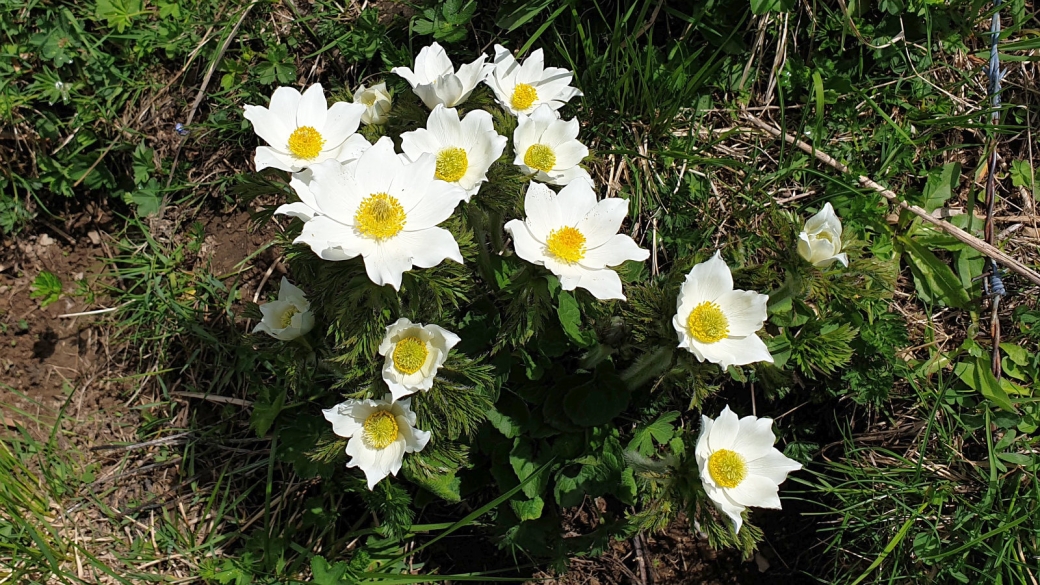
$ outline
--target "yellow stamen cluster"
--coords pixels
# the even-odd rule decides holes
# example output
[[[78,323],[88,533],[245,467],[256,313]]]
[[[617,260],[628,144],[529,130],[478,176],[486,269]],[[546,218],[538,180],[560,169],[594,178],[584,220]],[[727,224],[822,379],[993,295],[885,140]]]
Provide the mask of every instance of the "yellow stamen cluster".
[[[296,157],[301,159],[310,160],[316,158],[320,153],[325,141],[321,134],[315,128],[308,126],[300,126],[291,133],[288,140],[288,147],[291,153]]]
[[[407,375],[413,374],[419,371],[425,363],[429,353],[426,342],[415,336],[402,339],[398,341],[392,355],[392,360],[395,368],[399,371]]]
[[[545,145],[537,143],[529,147],[524,157],[524,164],[531,168],[545,172],[549,172],[555,167],[556,161],[556,156],[552,149]]]
[[[280,320],[280,325],[282,329],[289,327],[291,324],[293,316],[299,312],[299,311],[295,306],[291,306],[282,313]]]
[[[717,342],[728,337],[729,333],[729,327],[728,320],[717,303],[706,301],[696,306],[691,312],[687,320],[687,329],[691,337],[702,343],[709,344]]]
[[[384,449],[395,441],[399,434],[399,428],[395,417],[390,411],[382,410],[377,410],[367,417],[363,424],[363,439],[367,445],[375,449]]]
[[[731,450],[721,449],[709,456],[707,466],[710,476],[719,487],[726,488],[733,488],[739,485],[747,476],[747,467],[743,456]]]
[[[538,98],[537,90],[529,84],[520,83],[515,86],[513,94],[511,98],[511,104],[514,109],[520,111],[528,110]]]
[[[465,150],[457,147],[449,147],[440,151],[437,155],[435,177],[446,182],[455,182],[461,179],[465,174],[468,169],[468,158]]]
[[[361,103],[369,107],[371,107],[375,103],[377,96],[374,92],[365,92],[359,98]]]
[[[575,228],[567,226],[559,229],[553,230],[546,239],[546,246],[549,252],[558,259],[564,262],[573,263],[580,261],[584,258],[586,251],[586,239],[582,233]]]
[[[370,195],[361,202],[355,215],[355,228],[363,235],[378,240],[385,240],[398,234],[403,228],[406,218],[404,208],[396,198],[385,193],[376,193]]]

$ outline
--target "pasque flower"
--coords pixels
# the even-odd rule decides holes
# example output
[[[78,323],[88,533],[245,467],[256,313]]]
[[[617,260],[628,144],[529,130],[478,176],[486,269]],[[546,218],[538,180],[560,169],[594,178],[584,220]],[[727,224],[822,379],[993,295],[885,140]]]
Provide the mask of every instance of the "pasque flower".
[[[387,90],[385,83],[380,83],[368,88],[362,83],[354,94],[354,102],[364,105],[366,109],[361,118],[361,122],[367,125],[386,123],[390,119],[388,115],[392,105],[392,100],[391,96]]]
[[[801,469],[801,464],[785,456],[773,446],[775,437],[771,429],[773,419],[750,416],[739,418],[726,406],[716,420],[702,415],[702,425],[695,452],[702,482],[708,496],[724,514],[732,520],[736,534],[742,526],[742,512],[748,507],[781,508],[777,487],[786,479],[789,473]]]
[[[406,158],[415,161],[425,154],[434,155],[436,162],[435,178],[455,184],[466,190],[466,202],[477,193],[482,183],[487,180],[486,174],[491,164],[500,157],[508,139],[495,131],[491,115],[483,110],[473,110],[460,120],[456,109],[437,105],[430,114],[426,127],[402,134],[402,149]]]
[[[448,218],[466,193],[457,185],[435,180],[436,162],[432,155],[426,155],[409,164],[395,153],[391,138],[383,137],[356,161],[348,164],[330,161],[314,166],[291,183],[302,202],[280,207],[277,212],[293,215],[305,221],[301,235],[294,241],[308,244],[320,258],[337,261],[363,256],[368,277],[378,285],[388,284],[399,290],[404,272],[416,266],[426,268],[434,266],[446,259],[463,262],[459,248],[451,232],[436,226]]]
[[[270,145],[256,148],[254,160],[257,171],[269,167],[294,172],[330,159],[345,161],[356,159],[371,144],[356,131],[366,108],[363,104],[339,102],[328,108],[321,84],[313,84],[302,94],[293,87],[279,87],[273,94],[268,107],[245,105],[244,117],[252,123],[254,131]]]
[[[724,369],[731,365],[744,365],[760,361],[773,362],[772,357],[765,344],[755,333],[762,327],[767,316],[767,295],[751,291],[734,290],[730,269],[722,259],[719,252],[708,261],[695,265],[687,276],[678,297],[677,312],[672,321],[680,340],[679,347],[687,349],[701,361],[707,360],[718,364]]]
[[[533,175],[534,180],[559,185],[566,185],[578,178],[592,185],[590,174],[578,164],[589,154],[588,148],[576,139],[580,128],[577,118],[566,121],[557,118],[554,112],[548,106],[542,105],[529,116],[520,115],[513,136],[515,155],[514,164],[520,167],[523,173]]]
[[[396,475],[400,469],[405,454],[422,451],[430,439],[430,432],[415,429],[416,415],[410,408],[409,399],[394,401],[391,394],[386,394],[382,400],[348,400],[322,412],[333,427],[335,435],[348,438],[346,452],[351,458],[347,463],[347,468],[358,467],[365,473],[368,486],[370,490],[387,475]]]
[[[309,332],[314,327],[314,317],[310,308],[310,304],[302,290],[292,284],[283,275],[277,299],[259,306],[263,319],[255,326],[253,333],[264,332],[279,340],[288,341],[299,337]]]
[[[844,266],[848,266],[847,254],[841,252],[842,224],[828,201],[818,213],[806,221],[802,231],[799,235],[798,252],[803,258],[818,268],[825,268],[835,261],[839,262]]]
[[[395,401],[417,391],[427,391],[431,389],[438,370],[444,363],[451,348],[461,341],[458,336],[434,324],[414,324],[406,318],[402,318],[387,328],[386,334],[378,350],[385,358],[382,374]]]
[[[572,290],[578,287],[584,288],[600,299],[625,299],[620,278],[612,268],[627,260],[642,261],[648,258],[649,251],[639,248],[632,238],[618,232],[627,214],[628,201],[620,198],[608,198],[598,202],[591,185],[583,181],[576,181],[564,187],[558,195],[545,185],[530,182],[525,199],[526,220],[514,219],[506,223],[505,228],[512,236],[517,255],[531,263],[544,266],[559,277],[563,290]]]
[[[495,45],[494,66],[485,81],[492,89],[499,103],[516,115],[531,113],[544,104],[554,113],[573,97],[583,95],[578,89],[569,86],[573,76],[569,70],[553,67],[545,68],[542,48],[532,52],[522,65],[514,57],[510,51],[499,45]]]
[[[391,71],[408,81],[416,95],[432,110],[436,105],[441,104],[447,107],[453,107],[462,103],[469,97],[475,87],[486,77],[492,66],[485,63],[487,56],[482,54],[477,60],[459,67],[457,73],[445,51],[437,42],[421,49],[415,60],[414,70],[406,67],[395,67]]]

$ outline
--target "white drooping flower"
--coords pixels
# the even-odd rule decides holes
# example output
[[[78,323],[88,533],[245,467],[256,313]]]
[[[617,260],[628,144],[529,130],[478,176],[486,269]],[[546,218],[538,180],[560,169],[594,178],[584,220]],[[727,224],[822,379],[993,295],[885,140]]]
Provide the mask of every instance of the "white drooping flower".
[[[457,243],[449,231],[436,226],[448,218],[466,194],[459,186],[434,180],[436,160],[428,154],[409,164],[395,153],[392,139],[384,137],[349,165],[330,160],[309,169],[309,181],[294,180],[291,184],[301,199],[300,203],[280,207],[278,212],[299,217],[305,221],[301,235],[294,241],[305,243],[322,259],[337,261],[362,256],[369,278],[378,285],[388,284],[399,290],[404,272],[414,267],[429,268],[447,259],[464,262]]]
[[[414,71],[406,67],[395,67],[391,71],[409,82],[414,92],[431,111],[438,103],[448,107],[453,107],[462,103],[469,97],[473,90],[488,74],[493,65],[485,64],[487,56],[482,54],[479,58],[471,63],[460,66],[457,72],[443,48],[436,42],[420,50],[415,60]]]
[[[268,108],[246,104],[244,117],[251,122],[256,133],[270,145],[256,148],[254,160],[257,171],[269,167],[294,172],[330,159],[345,161],[356,159],[370,144],[365,138],[356,132],[365,109],[363,104],[339,102],[328,108],[321,84],[313,84],[302,94],[293,87],[279,87],[273,94]]]
[[[347,463],[347,468],[358,467],[365,473],[368,486],[371,491],[379,481],[389,475],[396,475],[400,469],[405,454],[422,451],[430,439],[431,432],[415,429],[416,415],[411,409],[408,399],[394,401],[391,394],[386,394],[382,400],[348,400],[322,412],[333,427],[335,435],[348,438],[346,452],[351,458]]]
[[[775,437],[771,429],[773,419],[748,416],[739,419],[726,405],[716,420],[702,415],[702,426],[695,451],[701,479],[707,495],[734,523],[734,533],[738,533],[743,523],[741,514],[746,507],[782,508],[777,489],[789,473],[801,469],[801,464],[785,456],[773,446]]]
[[[842,241],[842,226],[831,205],[828,201],[817,214],[807,220],[799,236],[798,251],[801,256],[818,268],[825,268],[836,261],[847,267],[848,263],[847,254],[841,253]]]
[[[430,114],[426,127],[402,134],[402,149],[406,158],[413,161],[417,160],[424,154],[434,155],[436,162],[436,179],[455,184],[466,190],[466,202],[477,193],[482,183],[487,180],[486,174],[491,164],[500,157],[508,139],[495,131],[491,115],[483,110],[472,110],[460,121],[457,109],[437,105]]]
[[[649,251],[640,248],[631,237],[618,233],[628,209],[628,201],[620,198],[608,198],[598,202],[591,186],[583,181],[576,181],[564,187],[558,195],[545,185],[530,182],[525,199],[525,220],[514,219],[506,223],[505,228],[512,236],[517,255],[531,263],[544,266],[559,277],[562,289],[571,291],[577,287],[585,288],[598,299],[625,299],[620,278],[612,268],[627,260],[642,261],[648,259]]]
[[[444,363],[451,348],[461,341],[458,336],[434,324],[414,324],[406,318],[402,318],[387,328],[386,334],[379,348],[379,354],[386,357],[382,373],[395,401],[417,391],[427,391],[431,389],[438,370]]]
[[[767,315],[768,296],[752,291],[734,290],[731,272],[717,251],[708,261],[695,265],[687,276],[678,297],[677,312],[672,322],[680,341],[678,347],[687,349],[701,361],[707,360],[718,364],[724,369],[731,365],[743,365],[761,361],[773,363],[773,359],[765,344],[755,333],[762,328]]]
[[[262,321],[255,326],[253,333],[264,332],[279,340],[290,341],[308,333],[314,327],[314,317],[310,309],[310,304],[302,290],[292,284],[283,275],[277,300],[260,305],[260,310],[263,315]]]
[[[495,94],[498,102],[515,115],[530,114],[543,104],[554,112],[559,109],[572,98],[584,94],[570,85],[573,75],[569,70],[553,67],[544,67],[543,49],[538,49],[531,53],[521,66],[510,51],[496,43],[493,69],[485,80]]]
[[[566,185],[577,179],[583,180],[592,185],[592,180],[588,172],[578,164],[589,154],[588,148],[576,139],[580,128],[577,118],[566,121],[557,118],[554,112],[548,106],[542,105],[529,116],[520,115],[513,136],[515,155],[514,163],[526,174],[533,175],[534,180],[559,185]]]
[[[387,122],[389,118],[388,114],[392,106],[392,99],[390,94],[387,90],[385,81],[368,88],[362,83],[354,94],[354,102],[364,105],[366,109],[361,118],[361,122],[367,125],[378,124],[383,124]]]

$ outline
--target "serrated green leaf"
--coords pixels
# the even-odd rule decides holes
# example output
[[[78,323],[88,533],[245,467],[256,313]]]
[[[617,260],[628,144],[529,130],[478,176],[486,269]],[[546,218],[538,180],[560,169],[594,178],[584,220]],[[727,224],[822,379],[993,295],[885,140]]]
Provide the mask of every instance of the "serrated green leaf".
[[[581,314],[579,306],[576,300],[572,294],[566,291],[560,291],[558,298],[558,307],[557,311],[560,323],[565,333],[569,339],[581,347],[585,348],[590,346],[595,342],[595,338],[593,334],[581,330]]]
[[[518,501],[516,500],[511,500],[510,505],[514,513],[522,521],[535,520],[541,517],[544,505],[544,502],[541,497],[536,496],[529,500]]]

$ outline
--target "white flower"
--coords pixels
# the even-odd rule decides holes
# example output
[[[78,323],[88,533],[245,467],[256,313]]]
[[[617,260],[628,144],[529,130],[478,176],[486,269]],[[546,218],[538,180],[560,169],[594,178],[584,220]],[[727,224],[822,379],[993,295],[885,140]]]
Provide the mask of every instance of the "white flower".
[[[348,400],[322,412],[333,427],[333,432],[337,435],[349,438],[345,453],[351,457],[346,467],[360,467],[366,476],[368,486],[371,491],[376,484],[388,475],[396,475],[401,467],[404,454],[422,451],[430,439],[430,432],[415,429],[416,415],[410,408],[409,399],[394,401],[390,394],[386,394],[382,400]]]
[[[545,266],[559,278],[563,290],[572,290],[578,287],[584,288],[600,299],[625,299],[620,278],[610,267],[619,265],[627,260],[644,261],[649,255],[649,251],[639,248],[631,237],[617,233],[627,215],[628,201],[620,198],[608,198],[598,202],[591,186],[583,181],[577,181],[565,187],[557,194],[545,185],[530,183],[525,198],[526,220],[512,219],[504,227],[512,236],[517,255],[531,263]]]
[[[515,157],[514,163],[526,174],[533,174],[535,180],[564,186],[577,179],[581,179],[592,185],[592,180],[587,171],[578,165],[589,153],[588,148],[576,139],[580,129],[578,120],[574,118],[568,121],[558,119],[552,110],[543,105],[530,116],[522,115],[518,116],[518,125],[513,134]]]
[[[828,201],[821,210],[806,222],[799,236],[798,247],[799,254],[809,262],[819,268],[825,268],[836,260],[845,266],[849,266],[846,253],[840,253],[842,244],[841,240],[842,226],[831,205]]]
[[[356,132],[365,109],[363,104],[338,102],[328,109],[321,84],[314,84],[302,94],[293,87],[279,87],[272,95],[269,108],[246,104],[244,117],[252,123],[255,132],[271,146],[257,147],[254,160],[257,171],[269,167],[294,172],[330,159],[345,161],[355,159],[370,146],[367,140]]]
[[[453,107],[462,103],[469,97],[475,87],[486,77],[493,65],[485,64],[487,56],[483,54],[474,62],[460,66],[457,72],[444,50],[438,43],[434,42],[430,46],[422,48],[415,60],[414,71],[406,67],[395,67],[391,71],[407,80],[412,87],[414,92],[431,111],[438,103],[448,107]]]
[[[801,469],[801,464],[785,456],[772,446],[776,438],[771,430],[772,419],[750,416],[739,418],[726,406],[715,421],[702,414],[702,426],[695,452],[702,482],[708,497],[734,522],[734,533],[738,533],[742,525],[741,513],[747,506],[781,509],[777,486],[786,479],[788,473]]]
[[[262,331],[279,340],[288,341],[299,337],[307,333],[314,327],[314,317],[310,309],[310,304],[302,290],[290,283],[287,278],[282,277],[281,284],[277,300],[266,303],[259,307],[263,315],[261,322],[257,324],[253,331],[255,333]]]
[[[493,90],[499,103],[516,115],[533,113],[540,105],[546,105],[554,112],[559,109],[572,98],[583,95],[578,89],[569,86],[573,76],[572,72],[560,68],[543,66],[543,49],[537,49],[520,65],[509,50],[496,44],[493,70],[487,77],[486,82]]]
[[[406,318],[402,318],[387,328],[387,332],[379,348],[379,354],[385,356],[383,376],[395,400],[420,390],[427,391],[431,389],[438,370],[444,363],[451,348],[461,341],[458,336],[434,324],[414,324]]]
[[[328,161],[310,168],[309,182],[304,182],[305,174],[291,184],[303,202],[280,207],[278,212],[301,217],[305,222],[301,235],[294,241],[306,243],[321,259],[339,261],[362,255],[369,278],[378,285],[389,284],[399,290],[404,272],[415,266],[429,268],[447,259],[463,262],[458,245],[450,232],[436,226],[448,218],[466,194],[459,186],[435,180],[436,160],[428,154],[409,164],[395,153],[392,139],[383,137],[356,161],[346,164]]]
[[[491,164],[500,157],[508,139],[495,131],[491,115],[483,110],[472,110],[460,121],[457,109],[437,105],[430,114],[426,127],[402,134],[402,149],[406,158],[413,161],[418,160],[425,152],[434,155],[436,162],[436,179],[455,184],[466,190],[466,202],[476,193],[483,182],[487,180],[486,174]]]
[[[730,270],[717,251],[712,258],[693,267],[682,286],[678,300],[677,313],[673,319],[673,325],[678,333],[680,342],[678,347],[687,349],[701,361],[707,360],[718,364],[724,369],[731,365],[743,365],[761,361],[774,362],[765,344],[755,333],[762,327],[767,316],[767,295],[751,291],[734,290]]]
[[[392,105],[392,100],[391,96],[387,90],[385,82],[368,88],[362,83],[354,94],[354,102],[364,105],[366,109],[361,118],[361,122],[367,125],[378,124],[383,124],[387,122],[389,118],[388,114]]]

